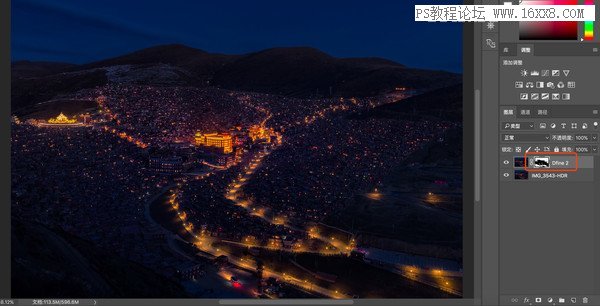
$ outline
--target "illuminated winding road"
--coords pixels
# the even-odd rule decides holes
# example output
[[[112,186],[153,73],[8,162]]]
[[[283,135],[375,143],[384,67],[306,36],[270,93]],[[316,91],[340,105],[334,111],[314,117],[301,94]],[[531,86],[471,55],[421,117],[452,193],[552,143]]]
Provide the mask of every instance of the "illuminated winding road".
[[[172,189],[168,202],[171,207],[177,214],[180,220],[183,233],[189,234],[188,239],[178,235],[178,239],[187,240],[192,243],[201,251],[198,255],[205,256],[209,254],[215,257],[226,255],[229,263],[239,268],[252,271],[256,270],[255,260],[250,260],[238,257],[218,247],[215,243],[225,243],[240,246],[299,253],[312,253],[324,256],[344,254],[348,255],[355,247],[355,241],[352,234],[337,229],[349,237],[347,242],[333,236],[324,237],[325,228],[330,228],[324,225],[312,224],[303,229],[296,226],[284,215],[280,215],[269,218],[267,214],[268,208],[258,206],[243,197],[243,188],[262,164],[263,160],[274,150],[282,144],[282,140],[280,136],[270,150],[259,151],[253,156],[243,170],[228,186],[224,193],[224,197],[232,202],[232,205],[243,207],[251,215],[261,219],[272,225],[283,226],[298,233],[302,233],[310,238],[323,242],[324,248],[320,249],[311,249],[307,245],[297,246],[287,249],[280,245],[259,245],[248,238],[239,242],[216,239],[197,231],[195,225],[187,219],[187,215],[181,208],[177,199],[178,188]],[[301,279],[296,276],[265,267],[263,273],[264,278],[273,277],[289,284],[310,292],[336,299],[351,298],[345,294],[332,289],[322,287],[306,279]],[[450,293],[460,295],[460,292],[450,288],[447,281],[440,275],[432,277],[423,271],[418,271],[412,268],[405,271],[401,270],[391,271],[414,281],[420,282]],[[346,109],[342,106],[334,106],[318,112],[314,116],[306,117],[304,124],[309,125],[319,118],[323,118],[327,113]],[[195,176],[196,179],[205,179],[220,169],[213,168],[210,172]],[[221,277],[228,281],[232,276],[222,270]],[[266,112],[267,118],[260,123],[264,126],[271,117],[271,113]]]

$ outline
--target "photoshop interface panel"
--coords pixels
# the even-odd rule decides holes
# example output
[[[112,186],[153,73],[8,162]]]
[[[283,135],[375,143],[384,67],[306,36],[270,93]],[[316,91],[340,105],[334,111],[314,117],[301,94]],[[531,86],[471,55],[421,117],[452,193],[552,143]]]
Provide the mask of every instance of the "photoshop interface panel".
[[[362,1],[231,1],[226,3],[180,0],[124,1],[16,0],[2,2],[2,85],[5,139],[2,226],[0,305],[600,305],[600,169],[598,158],[600,127],[600,47],[598,11],[593,0],[451,1],[420,2]]]

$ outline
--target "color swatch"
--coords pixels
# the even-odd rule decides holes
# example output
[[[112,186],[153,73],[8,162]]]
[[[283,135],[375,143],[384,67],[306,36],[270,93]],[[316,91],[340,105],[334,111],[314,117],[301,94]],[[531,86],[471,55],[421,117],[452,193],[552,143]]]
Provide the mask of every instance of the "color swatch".
[[[578,22],[574,21],[551,21],[549,22],[519,22],[519,36],[520,40],[579,40],[578,29]],[[525,0],[520,4],[525,5],[577,5],[579,0]]]
[[[589,41],[593,40],[594,38],[594,22],[592,21],[585,21],[584,24],[584,40]],[[587,5],[592,5],[594,4],[594,0],[586,0],[585,3]]]

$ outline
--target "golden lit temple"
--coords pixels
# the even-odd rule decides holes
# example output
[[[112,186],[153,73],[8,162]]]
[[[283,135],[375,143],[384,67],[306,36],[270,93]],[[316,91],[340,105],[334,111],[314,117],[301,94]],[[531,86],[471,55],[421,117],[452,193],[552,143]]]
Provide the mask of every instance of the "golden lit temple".
[[[263,140],[267,143],[271,141],[271,136],[274,134],[273,129],[268,129],[261,125],[254,125],[249,128],[248,133],[253,142],[255,142],[258,140]]]
[[[227,154],[233,152],[233,138],[230,134],[226,133],[205,133],[197,132],[194,137],[196,145],[200,145],[210,147],[215,147],[223,149],[223,153]]]
[[[57,117],[48,119],[47,122],[43,122],[39,123],[39,126],[82,126],[82,123],[77,120],[78,119],[73,118],[69,118],[61,112]]]
[[[77,120],[75,119],[70,119],[61,112],[56,118],[50,118],[48,121],[48,123],[53,124],[72,124],[77,123]]]

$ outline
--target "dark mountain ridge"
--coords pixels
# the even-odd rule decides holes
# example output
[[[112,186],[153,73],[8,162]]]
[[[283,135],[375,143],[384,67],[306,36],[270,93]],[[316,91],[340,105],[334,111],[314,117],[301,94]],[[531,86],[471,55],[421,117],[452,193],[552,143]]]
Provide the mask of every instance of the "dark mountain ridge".
[[[298,47],[273,48],[242,55],[228,55],[211,53],[179,44],[173,44],[147,48],[124,55],[83,65],[73,65],[61,63],[31,62],[13,62],[12,103],[13,110],[50,99],[58,95],[70,93],[82,89],[103,85],[110,82],[132,82],[153,85],[212,86],[233,90],[239,90],[302,97],[355,96],[371,96],[387,92],[396,87],[406,87],[425,91],[460,83],[461,75],[447,72],[408,68],[396,62],[379,58],[336,58],[315,48]],[[172,69],[172,81],[161,78],[137,77],[141,74],[150,75],[154,69],[159,75],[161,70]],[[110,77],[109,70],[122,66],[128,66],[119,76],[126,76],[115,80]]]
[[[209,79],[225,64],[237,58],[237,55],[229,55],[209,53],[205,51],[178,44],[173,44],[169,45],[161,45],[140,50],[121,56],[91,63],[82,66],[81,69],[99,68],[122,65],[141,65],[166,64],[185,69],[193,74],[203,80]]]

